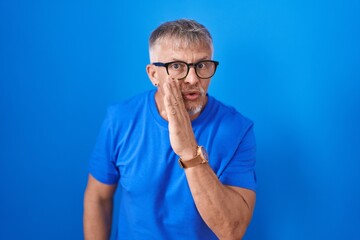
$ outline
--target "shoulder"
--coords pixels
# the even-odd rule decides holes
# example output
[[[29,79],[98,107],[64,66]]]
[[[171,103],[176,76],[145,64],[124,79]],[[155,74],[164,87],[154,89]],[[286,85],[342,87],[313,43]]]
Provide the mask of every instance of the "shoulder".
[[[222,102],[211,96],[209,96],[209,102],[212,102],[212,107],[215,111],[212,111],[213,117],[219,121],[221,121],[221,126],[225,127],[226,128],[231,128],[236,131],[236,130],[247,131],[247,129],[251,128],[254,124],[252,120],[238,111],[235,107],[225,104]]]
[[[132,115],[137,113],[135,112],[142,109],[147,106],[149,99],[151,99],[149,96],[154,93],[154,90],[150,90],[141,93],[125,100],[114,103],[108,106],[107,111],[107,115],[113,118],[122,117],[120,116],[127,117],[127,118]]]
[[[127,129],[140,121],[142,121],[147,118],[149,112],[149,103],[151,100],[151,94],[153,94],[153,91],[147,91],[142,93],[141,93],[130,98],[125,100],[114,103],[108,106],[105,119],[105,124],[114,131],[118,131],[122,130]]]

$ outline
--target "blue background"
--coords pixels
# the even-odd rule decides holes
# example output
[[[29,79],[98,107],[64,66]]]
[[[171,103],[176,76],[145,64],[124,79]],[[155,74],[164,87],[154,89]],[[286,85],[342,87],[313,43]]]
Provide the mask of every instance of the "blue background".
[[[0,239],[82,239],[82,200],[87,178],[87,163],[106,110],[106,106],[152,88],[144,69],[148,62],[147,39],[152,30],[164,21],[180,18],[193,18],[207,26],[214,37],[215,59],[221,63],[208,92],[226,103],[234,106],[241,112],[255,121],[258,146],[257,174],[259,183],[257,204],[252,222],[244,239],[360,239],[360,162],[360,82],[360,1],[327,1],[323,0],[303,1],[268,0],[220,1],[148,1],[144,2],[83,0],[41,1],[0,0]]]

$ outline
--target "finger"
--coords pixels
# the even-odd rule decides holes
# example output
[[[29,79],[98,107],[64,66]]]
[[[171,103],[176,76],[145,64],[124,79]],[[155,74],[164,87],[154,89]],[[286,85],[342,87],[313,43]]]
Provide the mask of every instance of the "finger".
[[[183,111],[179,106],[174,99],[174,93],[173,93],[171,84],[168,81],[164,86],[164,91],[166,95],[164,97],[164,104],[166,113],[169,123],[170,124],[174,126],[179,126],[183,125],[184,119],[183,115]]]
[[[174,103],[173,96],[171,88],[170,83],[166,82],[164,85],[164,102],[165,110],[168,116],[168,118],[173,118],[172,115],[174,115],[179,111],[174,107],[176,106]]]
[[[178,81],[179,80],[173,80],[170,82],[171,98],[171,102],[173,106],[176,110],[181,118],[184,119],[184,118],[187,119],[187,116],[188,114],[185,107],[183,100],[182,95]]]
[[[173,98],[173,102],[175,105],[179,105],[179,107],[183,107],[185,108],[181,90],[180,89],[180,84],[178,79],[173,78],[170,82],[171,89]]]
[[[169,75],[167,80],[166,83],[166,95],[168,96],[166,104],[168,113],[172,115],[176,115],[177,121],[184,123],[186,122],[184,121],[189,121],[189,116],[187,111],[185,107],[185,105],[180,88],[180,84],[179,80],[174,77],[170,75]]]

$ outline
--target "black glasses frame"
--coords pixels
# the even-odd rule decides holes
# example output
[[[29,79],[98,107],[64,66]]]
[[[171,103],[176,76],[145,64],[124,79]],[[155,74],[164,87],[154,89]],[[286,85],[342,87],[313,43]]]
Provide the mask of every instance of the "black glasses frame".
[[[187,71],[186,76],[177,80],[184,80],[187,76],[190,70],[190,67],[194,67],[195,72],[198,78],[199,77],[201,79],[208,79],[212,77],[215,73],[219,64],[219,62],[218,61],[208,60],[203,60],[196,63],[187,63],[183,61],[175,61],[164,63],[160,62],[156,62],[152,63],[154,65],[160,67],[165,67],[168,75],[170,75],[168,70],[168,66],[171,64],[176,63],[182,63],[186,65],[187,67]],[[200,77],[197,71],[197,66],[202,63],[204,63],[205,62],[209,62],[214,63],[215,67],[214,72],[210,77],[203,78],[205,77]]]

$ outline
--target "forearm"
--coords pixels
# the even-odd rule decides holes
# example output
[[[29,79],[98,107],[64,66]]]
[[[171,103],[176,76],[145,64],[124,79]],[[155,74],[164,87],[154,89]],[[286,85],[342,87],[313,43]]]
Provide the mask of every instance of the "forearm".
[[[251,190],[244,190],[236,187],[224,186],[219,180],[211,168],[208,164],[203,164],[190,168],[185,169],[187,180],[196,206],[202,218],[215,234],[221,239],[240,239],[243,235],[250,220],[252,215],[253,204],[255,200],[255,194],[245,192]],[[170,77],[169,81],[166,81],[161,89],[164,93],[163,103],[168,121],[169,134],[171,146],[174,152],[185,162],[195,157],[195,150],[198,145],[193,132],[189,114],[186,108],[178,80],[173,79]]]
[[[110,236],[111,227],[112,219],[112,210],[113,206],[112,204],[112,200],[103,201],[99,200],[95,200],[90,198],[87,199],[85,196],[84,209],[84,236],[86,240],[97,239],[104,239],[108,240]]]
[[[253,209],[248,204],[243,196],[229,187],[222,184],[208,164],[204,164],[195,167],[186,169],[185,172],[192,195],[197,208],[201,216],[206,223],[220,239],[239,239],[243,236],[251,218]]]

